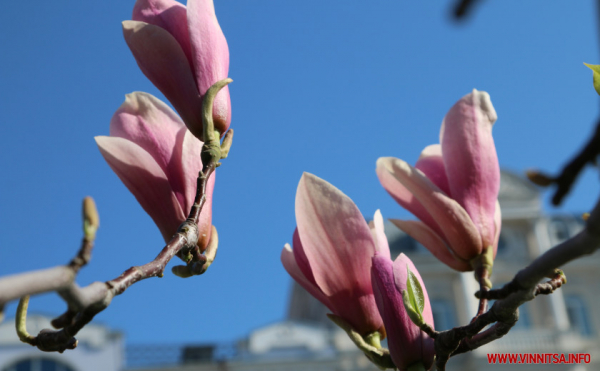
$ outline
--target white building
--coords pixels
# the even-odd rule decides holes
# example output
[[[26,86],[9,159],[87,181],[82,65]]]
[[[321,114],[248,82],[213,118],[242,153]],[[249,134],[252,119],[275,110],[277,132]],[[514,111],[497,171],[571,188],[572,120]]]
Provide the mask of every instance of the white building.
[[[27,344],[20,342],[16,334],[14,319],[9,319],[0,324],[0,371],[118,371],[123,369],[124,360],[122,335],[98,324],[90,323],[77,334],[78,345],[75,350],[68,350],[61,354],[53,352],[45,353]],[[41,315],[29,314],[27,318],[27,328],[30,333],[36,334],[43,329],[52,329],[49,318]]]

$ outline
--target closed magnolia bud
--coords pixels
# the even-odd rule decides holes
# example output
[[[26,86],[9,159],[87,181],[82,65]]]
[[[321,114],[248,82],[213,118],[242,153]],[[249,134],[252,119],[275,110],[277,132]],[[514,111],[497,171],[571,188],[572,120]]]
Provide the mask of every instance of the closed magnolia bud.
[[[181,116],[188,129],[198,138],[203,140],[202,116],[202,100],[208,89],[216,82],[227,78],[229,65],[229,52],[227,42],[217,20],[213,0],[189,0],[187,7],[174,0],[138,0],[133,9],[132,20],[123,22],[123,31],[124,37],[141,70],[148,78],[165,96]],[[231,119],[231,107],[229,90],[226,86],[218,93],[213,104],[213,119],[215,128],[222,137],[229,127]]]
[[[203,143],[191,134],[178,116],[165,104],[150,94],[139,92],[135,92],[127,95],[125,101],[113,116],[110,125],[110,136],[99,136],[95,138],[98,146],[106,161],[136,198],[158,227],[165,241],[168,242],[187,218],[195,199],[198,173],[202,168],[200,153]],[[206,193],[206,200],[198,221],[198,245],[203,252],[210,240],[212,221],[212,195],[214,187],[215,175],[214,171],[207,182]]]
[[[434,355],[434,341],[413,322],[420,323],[424,322],[430,325],[432,329],[434,325],[432,312],[427,292],[420,276],[414,265],[406,255],[400,254],[393,263],[389,257],[377,254],[372,259],[372,266],[371,271],[373,288],[378,309],[382,316],[388,339],[388,346],[392,360],[400,371],[406,371],[411,365],[421,362],[427,371],[432,366]],[[414,274],[413,278],[421,288],[420,298],[409,298],[411,290],[415,294],[418,289],[408,287],[410,271]],[[410,308],[408,312],[406,306]]]
[[[378,159],[376,171],[382,185],[398,203],[416,216],[420,221],[392,220],[396,226],[420,242],[445,264],[459,271],[474,270],[471,261],[491,248],[494,256],[497,250],[501,221],[500,207],[497,200],[500,184],[500,171],[491,129],[497,117],[487,92],[474,91],[460,99],[449,111],[443,121],[440,133],[440,144],[431,145],[425,148],[414,167],[402,160],[390,157]]]
[[[84,233],[86,237],[91,240],[95,239],[95,234],[99,226],[99,217],[95,203],[93,199],[89,196],[84,198],[83,203],[82,211],[82,215],[84,223]]]

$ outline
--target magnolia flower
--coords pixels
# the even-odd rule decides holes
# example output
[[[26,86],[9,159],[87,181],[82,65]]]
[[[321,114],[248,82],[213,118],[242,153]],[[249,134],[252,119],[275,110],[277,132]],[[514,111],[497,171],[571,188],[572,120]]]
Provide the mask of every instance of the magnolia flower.
[[[194,201],[198,174],[202,167],[200,153],[203,143],[190,133],[179,117],[166,104],[149,94],[140,91],[126,95],[126,100],[114,114],[110,123],[110,136],[99,136],[95,138],[100,151],[109,165],[135,197],[143,208],[156,223],[165,241],[168,242],[176,232],[180,224],[185,221]],[[199,219],[199,238],[198,245],[203,252],[211,238],[212,196],[215,178],[214,173],[209,179],[206,191],[207,198]]]
[[[158,89],[163,93],[180,115],[190,131],[198,138],[203,138],[202,123],[202,98],[208,89],[216,82],[227,78],[229,65],[229,52],[226,40],[216,18],[213,0],[190,0],[187,7],[174,0],[138,0],[134,6],[132,20],[123,22],[123,31],[124,37],[141,70]],[[228,129],[231,119],[231,111],[229,91],[226,86],[218,94],[213,105],[213,115],[215,128],[222,136]]]
[[[422,280],[412,261],[405,254],[400,254],[393,263],[388,256],[376,254],[372,259],[372,266],[371,270],[373,289],[377,305],[385,326],[388,340],[388,346],[392,360],[400,371],[406,370],[414,363],[421,362],[427,370],[432,366],[434,354],[434,341],[416,325],[412,322],[403,304],[402,291],[407,290],[408,268],[417,278],[422,288],[424,299],[424,307],[422,315],[424,322],[433,327],[433,317],[428,295]]]
[[[306,290],[330,309],[332,313],[347,321],[355,331],[364,336],[382,329],[382,321],[374,300],[370,274],[371,258],[376,252],[389,257],[389,250],[385,236],[374,232],[375,240],[364,218],[352,200],[331,184],[311,174],[304,173],[298,187],[296,197],[296,214],[297,226],[293,238],[293,250],[287,244],[281,254],[282,263],[289,274]],[[380,214],[376,214],[376,223],[384,224]]]
[[[473,270],[471,260],[492,248],[495,258],[500,230],[501,218],[500,209],[497,199],[500,183],[500,170],[491,130],[497,116],[487,93],[474,90],[454,105],[443,120],[440,135],[440,144],[425,147],[414,168],[401,159],[388,157],[378,159],[376,172],[382,185],[398,203],[416,216],[420,221],[391,220],[394,224],[429,249],[436,257],[449,266],[460,271]]]

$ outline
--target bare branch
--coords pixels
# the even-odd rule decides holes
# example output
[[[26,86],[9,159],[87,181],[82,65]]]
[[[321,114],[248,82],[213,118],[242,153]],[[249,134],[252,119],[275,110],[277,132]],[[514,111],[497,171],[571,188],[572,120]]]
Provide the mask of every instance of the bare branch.
[[[474,6],[479,0],[458,0],[455,5],[453,9],[453,17],[457,20],[461,20],[465,19],[472,10],[473,10]]]
[[[553,205],[560,205],[564,198],[570,191],[577,178],[586,165],[591,164],[595,164],[596,159],[600,152],[600,119],[596,126],[595,132],[586,144],[574,158],[565,165],[559,175],[554,177],[535,171],[529,171],[527,174],[529,179],[536,184],[540,186],[547,186],[554,183],[557,187],[552,199]]]
[[[37,294],[50,291],[57,291],[67,286],[72,283],[75,277],[75,273],[71,267],[67,266],[58,266],[52,268],[28,272],[4,277],[0,279],[0,306],[3,306],[9,302],[19,299],[24,296]]]

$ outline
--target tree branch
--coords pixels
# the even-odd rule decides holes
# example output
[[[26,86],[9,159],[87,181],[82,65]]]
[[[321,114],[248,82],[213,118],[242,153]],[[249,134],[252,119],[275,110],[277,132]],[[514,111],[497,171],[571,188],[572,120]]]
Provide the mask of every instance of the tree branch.
[[[518,307],[541,294],[549,294],[566,283],[566,277],[559,267],[573,260],[595,252],[600,246],[600,201],[598,201],[591,213],[582,232],[570,239],[554,247],[536,259],[528,266],[517,273],[513,280],[500,289],[487,291],[483,290],[476,293],[477,297],[497,300],[490,310],[474,319],[469,325],[437,333],[435,340],[436,364],[438,370],[444,370],[446,363],[451,356],[476,349],[507,334],[518,320]],[[480,333],[484,327],[491,324],[495,325]],[[550,280],[543,283],[538,282],[549,276]]]
[[[474,5],[480,0],[459,0],[455,3],[452,14],[454,18],[458,21],[462,20],[467,17],[474,7]]]

